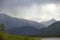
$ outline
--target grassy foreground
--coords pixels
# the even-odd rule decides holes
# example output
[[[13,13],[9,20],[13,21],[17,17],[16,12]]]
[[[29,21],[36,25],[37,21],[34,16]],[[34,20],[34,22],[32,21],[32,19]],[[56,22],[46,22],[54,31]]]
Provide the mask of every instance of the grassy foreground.
[[[2,33],[2,40],[40,40],[40,38],[38,37],[33,37],[21,36],[13,35],[5,33]]]

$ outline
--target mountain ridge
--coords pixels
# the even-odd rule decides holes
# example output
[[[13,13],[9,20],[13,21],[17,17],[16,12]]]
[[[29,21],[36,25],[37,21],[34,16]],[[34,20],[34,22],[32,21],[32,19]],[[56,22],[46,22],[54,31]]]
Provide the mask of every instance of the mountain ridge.
[[[58,21],[53,18],[52,19],[47,21],[41,22],[39,23],[46,25],[47,27],[56,22]]]
[[[60,35],[60,21],[58,21],[54,23],[53,24],[46,28],[41,29],[40,31],[40,35],[46,35],[44,36],[51,35]]]
[[[46,26],[37,22],[28,20],[15,18],[13,17],[11,17],[5,14],[0,14],[0,25],[2,23],[6,25],[6,28],[19,27],[26,26],[26,25],[35,27],[39,29],[44,28]]]

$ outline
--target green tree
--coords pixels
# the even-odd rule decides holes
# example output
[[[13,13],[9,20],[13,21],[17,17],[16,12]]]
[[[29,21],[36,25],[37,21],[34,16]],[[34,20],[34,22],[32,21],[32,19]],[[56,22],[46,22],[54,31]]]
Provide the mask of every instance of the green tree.
[[[4,24],[0,24],[0,40],[3,40],[3,36],[2,38],[3,35],[4,30],[5,32],[5,28]]]
[[[5,31],[5,27],[4,24],[0,24],[0,31]]]

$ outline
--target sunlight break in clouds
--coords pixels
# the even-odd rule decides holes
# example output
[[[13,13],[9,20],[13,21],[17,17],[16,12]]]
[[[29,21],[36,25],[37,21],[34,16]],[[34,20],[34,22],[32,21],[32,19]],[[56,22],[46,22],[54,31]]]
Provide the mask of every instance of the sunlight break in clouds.
[[[32,18],[40,18],[41,20],[39,21],[45,21],[50,19],[58,15],[56,15],[57,8],[55,4],[43,4],[41,5],[33,4],[29,7],[17,7],[13,9],[15,10],[14,13],[18,13],[14,16],[18,18],[22,18],[32,20]],[[5,12],[6,12],[6,11],[5,10]],[[21,13],[21,14],[20,15],[20,13]]]
[[[57,10],[57,8],[55,4],[49,4],[41,5],[33,4],[31,7],[27,8],[26,7],[21,11],[23,11],[22,14],[25,13],[23,18],[32,20],[32,18],[40,18],[41,20],[39,21],[44,21],[45,19],[45,21],[50,19],[58,15],[55,14]],[[19,15],[20,11],[19,7],[18,10],[18,15]],[[19,16],[18,16],[18,17],[19,17]]]
[[[42,6],[42,10],[43,16],[42,14],[41,19],[45,20],[46,19],[47,20],[53,18],[54,15],[52,14],[55,14],[57,10],[56,8],[57,8],[55,4],[47,4]]]

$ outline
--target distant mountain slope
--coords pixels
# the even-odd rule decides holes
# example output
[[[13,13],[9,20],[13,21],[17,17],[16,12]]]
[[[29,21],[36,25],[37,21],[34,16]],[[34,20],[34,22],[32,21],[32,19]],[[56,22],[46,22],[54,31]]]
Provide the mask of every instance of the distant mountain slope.
[[[44,28],[41,30],[40,31],[40,35],[45,35],[43,36],[50,35],[60,35],[60,21],[54,23],[53,24],[46,28]]]
[[[11,34],[22,35],[38,35],[39,31],[39,30],[31,26],[27,26],[23,27],[17,27],[7,30],[7,32]]]
[[[38,23],[34,21],[31,21],[23,19],[14,18],[9,16],[5,14],[0,14],[0,25],[1,23],[5,24],[6,28],[10,28],[17,27],[27,26],[31,26],[36,28],[41,29],[45,27],[45,25]]]
[[[56,22],[56,20],[55,19],[51,19],[51,20],[43,22],[40,23],[43,24],[47,26],[47,27]]]

